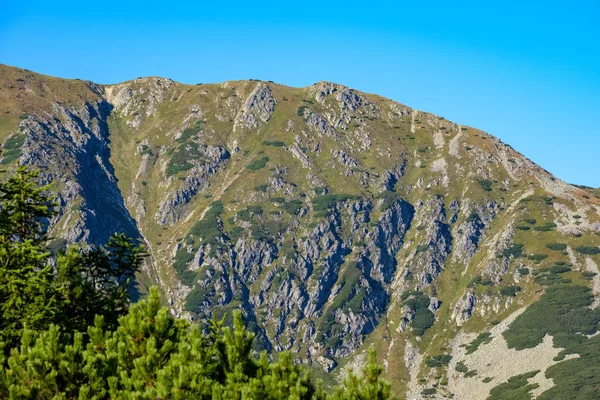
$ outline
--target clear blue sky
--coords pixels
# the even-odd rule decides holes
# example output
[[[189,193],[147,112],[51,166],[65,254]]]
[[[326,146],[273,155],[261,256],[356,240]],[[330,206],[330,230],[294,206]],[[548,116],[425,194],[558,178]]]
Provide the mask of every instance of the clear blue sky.
[[[320,80],[329,80],[388,97],[418,109],[438,114],[456,122],[485,130],[508,143],[557,176],[571,182],[600,188],[600,1],[494,2],[475,1],[459,2],[390,2],[282,1],[272,2],[198,1],[182,5],[174,1],[162,3],[127,1],[8,1],[3,5],[0,23],[0,62],[56,76],[87,79],[102,83],[115,83],[140,76],[159,75],[187,83],[208,82],[252,78],[270,80],[293,86],[305,86]]]

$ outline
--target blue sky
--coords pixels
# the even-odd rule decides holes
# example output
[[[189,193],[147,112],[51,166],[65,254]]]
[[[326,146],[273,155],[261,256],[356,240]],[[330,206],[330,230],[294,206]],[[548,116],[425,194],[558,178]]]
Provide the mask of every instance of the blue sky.
[[[293,86],[305,86],[321,80],[338,82],[366,92],[377,93],[421,110],[432,112],[459,123],[480,128],[498,137],[559,177],[573,183],[600,187],[600,42],[600,1],[546,2],[465,2],[339,2],[335,1],[257,2],[163,3],[107,0],[102,2],[11,2],[3,7],[0,23],[0,62],[55,76],[89,79],[101,83],[115,83],[140,76],[159,75],[187,83],[210,82],[250,78],[270,80]]]

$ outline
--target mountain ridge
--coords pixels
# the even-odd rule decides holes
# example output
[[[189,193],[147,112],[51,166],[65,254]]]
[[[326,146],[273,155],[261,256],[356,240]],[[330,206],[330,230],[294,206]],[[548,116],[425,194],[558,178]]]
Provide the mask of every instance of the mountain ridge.
[[[240,307],[264,349],[293,351],[299,361],[338,375],[362,359],[366,345],[375,345],[396,394],[414,398],[458,395],[473,376],[465,377],[460,362],[470,367],[474,359],[457,344],[472,332],[491,333],[472,354],[485,359],[485,352],[503,344],[504,333],[488,327],[541,300],[546,289],[555,285],[584,285],[599,296],[596,274],[600,241],[600,191],[568,185],[489,134],[383,98],[329,82],[319,82],[301,89],[263,81],[229,81],[217,84],[187,85],[154,76],[111,85],[48,77],[0,65],[0,140],[4,142],[1,163],[9,167],[21,162],[41,169],[42,181],[56,180],[61,213],[51,223],[58,248],[69,242],[99,245],[117,229],[146,242],[150,256],[139,279],[142,288],[158,283],[174,313],[202,321],[212,313]],[[515,370],[513,375],[483,376],[489,369],[478,360],[478,384],[485,395],[501,381],[480,381],[486,378],[505,379],[534,370]]]

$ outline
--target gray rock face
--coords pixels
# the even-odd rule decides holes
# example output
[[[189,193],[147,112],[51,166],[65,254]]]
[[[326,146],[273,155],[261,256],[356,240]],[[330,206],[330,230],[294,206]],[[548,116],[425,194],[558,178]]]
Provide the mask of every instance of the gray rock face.
[[[469,289],[457,303],[453,311],[451,319],[455,321],[458,326],[461,326],[472,316],[477,300],[473,289]]]
[[[201,315],[210,313],[214,306],[227,304],[236,297],[241,303],[246,313],[255,317],[258,325],[274,326],[274,331],[265,333],[263,340],[275,349],[298,349],[301,343],[309,343],[309,357],[320,355],[337,358],[347,356],[361,344],[365,335],[372,331],[385,311],[390,294],[391,281],[396,270],[395,255],[402,246],[404,237],[410,226],[414,213],[413,206],[399,198],[380,213],[380,218],[372,228],[367,227],[374,204],[363,199],[336,204],[328,213],[325,219],[295,243],[297,251],[284,253],[282,240],[271,243],[260,240],[238,240],[234,248],[223,252],[217,251],[213,259],[201,256],[197,262],[204,277],[198,284],[207,298],[198,311]],[[351,259],[347,259],[356,238],[347,235],[349,227],[353,232],[362,232],[362,249]],[[247,287],[255,282],[259,284],[260,290],[250,296]],[[339,306],[331,306],[335,298],[342,298]],[[279,263],[273,264],[278,257]]]
[[[381,191],[394,191],[398,182],[404,174],[406,166],[405,161],[403,163],[396,167],[392,169],[387,171],[382,175],[381,182]]]
[[[440,274],[451,251],[453,238],[451,234],[450,227],[446,222],[446,214],[444,204],[442,198],[434,198],[425,206],[419,210],[417,219],[421,221],[421,225],[424,229],[424,237],[419,246],[415,251],[415,255],[407,268],[413,276],[417,278],[417,285],[422,288],[426,287]]]
[[[471,210],[465,221],[458,227],[456,236],[454,256],[459,260],[466,265],[474,255],[478,248],[480,242],[483,238],[485,228],[490,225],[498,211],[498,204],[493,201],[489,201],[484,204],[478,206]]]
[[[164,225],[169,225],[178,221],[186,214],[186,210],[185,206],[201,191],[209,187],[208,178],[213,175],[226,166],[227,162],[230,157],[230,153],[224,148],[220,146],[207,146],[199,145],[198,150],[201,155],[200,161],[196,161],[196,165],[186,177],[184,183],[172,193],[168,193],[161,202],[155,217],[157,222]]]
[[[514,257],[510,256],[511,257],[492,258],[483,269],[483,276],[486,276],[496,284],[500,282],[508,271],[510,260]],[[511,225],[503,232],[498,243],[496,245],[494,249],[497,254],[508,248],[515,243],[513,239],[515,233],[514,229]]]
[[[261,82],[256,87],[247,99],[235,120],[234,127],[234,131],[245,129],[255,128],[264,123],[268,122],[274,112],[277,101],[273,95],[268,85]]]
[[[23,123],[22,131],[27,137],[23,147],[20,163],[40,169],[42,182],[55,181],[58,192],[59,213],[53,224],[58,224],[63,230],[63,238],[69,243],[83,242],[92,245],[103,245],[114,232],[122,232],[134,238],[142,237],[126,206],[110,163],[109,134],[106,121],[112,107],[104,100],[93,103],[85,103],[81,108],[73,107],[69,108],[55,103],[55,112],[61,118],[39,115],[30,118]]]

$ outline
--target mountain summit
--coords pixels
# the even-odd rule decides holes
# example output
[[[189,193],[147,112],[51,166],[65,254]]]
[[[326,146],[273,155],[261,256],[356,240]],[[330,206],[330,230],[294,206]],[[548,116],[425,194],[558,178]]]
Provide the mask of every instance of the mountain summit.
[[[592,398],[600,392],[599,356],[600,288],[600,190],[573,186],[561,181],[491,135],[381,97],[325,81],[300,89],[257,80],[187,85],[163,78],[141,78],[111,86],[49,77],[0,64],[0,118],[1,162],[8,170],[20,163],[38,168],[43,182],[55,181],[60,212],[51,222],[54,250],[71,243],[98,245],[120,231],[145,243],[149,256],[137,281],[142,292],[154,284],[163,292],[173,313],[202,323],[215,312],[220,316],[239,308],[262,348],[272,351],[290,350],[299,362],[308,364],[329,383],[360,365],[373,345],[397,396],[411,398],[499,399],[504,398]]]

